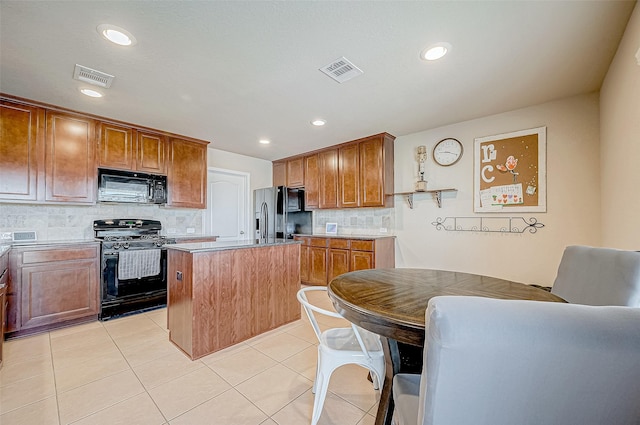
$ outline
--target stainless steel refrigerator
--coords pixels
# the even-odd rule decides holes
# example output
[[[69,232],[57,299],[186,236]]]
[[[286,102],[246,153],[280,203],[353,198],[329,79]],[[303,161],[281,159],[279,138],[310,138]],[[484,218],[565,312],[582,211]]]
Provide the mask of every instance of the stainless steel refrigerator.
[[[312,234],[312,211],[305,211],[304,204],[304,188],[289,188],[282,186],[259,189],[254,190],[255,223],[256,239],[264,241],[280,238],[292,239],[294,234]]]

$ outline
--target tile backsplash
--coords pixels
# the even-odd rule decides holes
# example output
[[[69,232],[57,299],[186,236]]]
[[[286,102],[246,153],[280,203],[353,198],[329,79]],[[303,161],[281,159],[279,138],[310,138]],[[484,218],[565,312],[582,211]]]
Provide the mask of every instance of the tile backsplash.
[[[165,208],[153,205],[99,204],[87,206],[11,204],[0,203],[0,235],[6,232],[27,231],[36,231],[37,240],[73,240],[93,238],[93,220],[113,218],[130,218],[153,219],[161,221],[164,235],[187,235],[187,229],[193,228],[195,235],[203,235],[203,210]],[[313,234],[324,234],[326,223],[337,223],[338,235],[394,235],[394,210],[390,208],[362,208],[360,209],[328,210],[313,210]]]
[[[374,236],[394,234],[394,208],[358,208],[356,209],[328,210],[314,210],[313,215],[313,234],[322,234],[326,233],[326,223],[337,223],[337,231],[338,235],[369,235]]]
[[[38,240],[66,240],[89,239],[94,237],[92,225],[94,220],[114,218],[158,219],[163,225],[163,234],[187,235],[187,228],[194,228],[196,236],[202,234],[203,210],[163,208],[155,205],[98,204],[89,206],[6,204],[0,203],[0,233],[20,231],[35,230]]]

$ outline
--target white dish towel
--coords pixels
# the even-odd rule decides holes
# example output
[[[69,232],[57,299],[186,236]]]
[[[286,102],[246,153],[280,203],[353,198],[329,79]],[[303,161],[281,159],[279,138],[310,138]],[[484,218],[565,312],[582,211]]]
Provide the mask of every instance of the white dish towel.
[[[118,280],[126,280],[158,275],[160,272],[161,249],[143,249],[145,250],[123,251],[119,252],[118,257]]]

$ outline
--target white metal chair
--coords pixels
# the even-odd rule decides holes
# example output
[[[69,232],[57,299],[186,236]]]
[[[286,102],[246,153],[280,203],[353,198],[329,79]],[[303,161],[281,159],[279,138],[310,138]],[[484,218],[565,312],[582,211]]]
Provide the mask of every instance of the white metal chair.
[[[379,336],[352,324],[350,328],[333,328],[321,331],[314,313],[318,313],[335,318],[343,318],[338,313],[324,309],[310,303],[307,297],[307,293],[313,291],[327,291],[327,287],[319,286],[301,288],[296,295],[302,305],[308,317],[312,327],[319,341],[316,377],[313,387],[315,397],[311,424],[316,425],[321,415],[329,384],[330,377],[334,370],[343,365],[350,364],[355,364],[370,370],[374,388],[378,389],[384,378],[385,372],[385,360]]]
[[[571,303],[590,305],[613,305],[635,307],[640,307],[640,252],[632,251],[585,246],[567,246],[564,251],[551,292]]]
[[[639,425],[640,418],[640,309],[621,306],[599,306],[516,300],[504,300],[463,296],[441,296],[430,299],[426,315],[425,351],[422,375],[396,374],[393,381],[396,425],[527,425],[554,424],[571,425]]]

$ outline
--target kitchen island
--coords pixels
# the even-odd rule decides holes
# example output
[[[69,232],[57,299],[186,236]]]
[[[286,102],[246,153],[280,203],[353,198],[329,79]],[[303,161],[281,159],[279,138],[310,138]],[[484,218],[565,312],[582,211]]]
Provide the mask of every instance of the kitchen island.
[[[238,343],[287,323],[300,319],[300,307],[295,296],[300,286],[300,243],[292,240],[277,239],[266,242],[249,241],[185,243],[166,246],[168,250],[168,292],[167,313],[170,340],[193,360]]]

